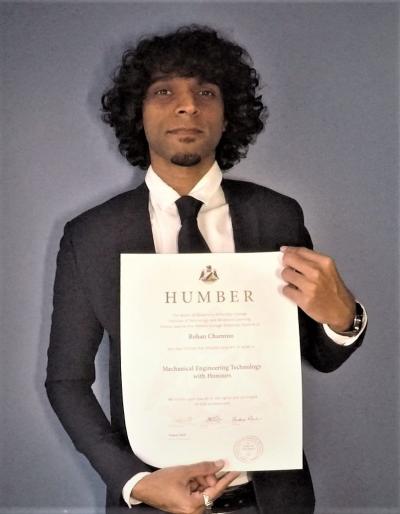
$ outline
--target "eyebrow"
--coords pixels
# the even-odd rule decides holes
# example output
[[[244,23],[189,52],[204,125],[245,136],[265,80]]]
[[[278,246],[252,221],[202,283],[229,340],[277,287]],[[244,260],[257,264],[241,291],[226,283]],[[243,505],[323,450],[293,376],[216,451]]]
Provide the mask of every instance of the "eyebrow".
[[[150,81],[150,86],[157,82],[170,79],[173,77],[170,75],[156,75],[152,77]]]
[[[197,80],[199,85],[209,85],[219,87],[218,84],[214,83],[214,82],[196,77],[187,77],[177,74],[178,75],[172,74],[157,74],[159,75],[154,75],[151,79],[148,87],[150,87],[154,85],[154,84],[158,82],[167,81],[171,80],[175,78],[185,78],[189,79],[193,78]]]

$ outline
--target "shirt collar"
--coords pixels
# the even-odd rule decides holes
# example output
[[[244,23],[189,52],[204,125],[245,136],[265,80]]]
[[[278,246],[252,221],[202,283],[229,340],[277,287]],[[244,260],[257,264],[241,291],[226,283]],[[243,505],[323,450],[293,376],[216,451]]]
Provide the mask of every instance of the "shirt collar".
[[[175,204],[176,200],[181,196],[178,193],[161,179],[150,165],[146,174],[145,181],[149,190],[152,204],[157,206],[162,209],[166,209]],[[188,194],[201,201],[206,206],[219,189],[222,181],[222,172],[216,160],[209,170],[193,188]]]

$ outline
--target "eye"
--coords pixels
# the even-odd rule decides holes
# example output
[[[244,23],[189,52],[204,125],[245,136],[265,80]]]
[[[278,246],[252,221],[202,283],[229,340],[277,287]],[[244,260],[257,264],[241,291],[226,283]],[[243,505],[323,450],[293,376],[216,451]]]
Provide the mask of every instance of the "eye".
[[[162,96],[170,95],[171,93],[171,91],[165,88],[160,88],[162,89],[155,90],[154,93],[155,95]]]
[[[200,96],[208,97],[212,97],[216,95],[215,94],[213,91],[206,89],[204,90],[200,90],[199,93]]]

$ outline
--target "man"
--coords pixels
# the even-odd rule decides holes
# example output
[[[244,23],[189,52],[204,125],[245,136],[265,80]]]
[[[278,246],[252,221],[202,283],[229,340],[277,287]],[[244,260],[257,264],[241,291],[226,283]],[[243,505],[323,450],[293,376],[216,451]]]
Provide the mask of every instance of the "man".
[[[244,476],[231,471],[221,476],[222,461],[197,463],[156,470],[133,454],[126,435],[121,389],[119,307],[119,261],[121,253],[172,253],[186,251],[245,252],[282,250],[283,254],[282,278],[288,283],[282,292],[298,305],[302,355],[321,371],[333,371],[361,344],[366,323],[363,311],[342,281],[331,258],[312,251],[310,238],[304,226],[301,208],[293,199],[248,182],[222,180],[221,170],[227,170],[246,155],[249,145],[263,128],[267,113],[257,92],[259,79],[245,50],[206,27],[190,26],[166,35],[142,40],[137,46],[126,51],[112,87],[102,98],[105,121],[114,127],[121,151],[132,165],[147,169],[145,183],[83,214],[66,225],[57,262],[52,325],[46,386],[52,405],[78,450],[85,454],[107,485],[107,504],[109,509],[160,510],[180,514],[200,513],[214,503],[213,512],[242,510],[242,514],[269,513],[311,513],[314,509],[314,494],[306,460],[302,470],[257,472]],[[91,389],[95,376],[94,359],[105,329],[110,338],[110,386],[111,424],[105,417]],[[197,222],[187,235],[180,205],[183,200],[196,204]],[[183,235],[198,245],[186,247]]]

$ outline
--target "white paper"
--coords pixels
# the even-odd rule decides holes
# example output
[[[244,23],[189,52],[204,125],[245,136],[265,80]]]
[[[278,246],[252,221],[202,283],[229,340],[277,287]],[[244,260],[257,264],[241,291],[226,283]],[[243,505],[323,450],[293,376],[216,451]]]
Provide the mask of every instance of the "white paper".
[[[164,467],[208,460],[225,459],[227,469],[242,471],[294,469],[302,468],[302,389],[297,307],[281,293],[283,282],[280,276],[281,252],[265,253],[203,254],[122,254],[121,259],[121,360],[124,413],[130,445],[137,456],[152,466]]]

